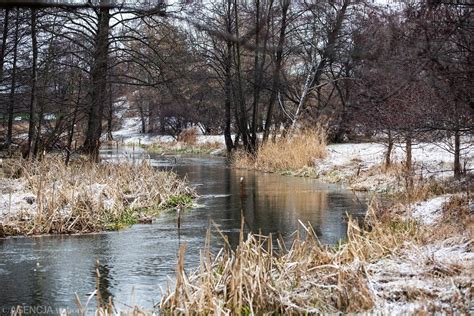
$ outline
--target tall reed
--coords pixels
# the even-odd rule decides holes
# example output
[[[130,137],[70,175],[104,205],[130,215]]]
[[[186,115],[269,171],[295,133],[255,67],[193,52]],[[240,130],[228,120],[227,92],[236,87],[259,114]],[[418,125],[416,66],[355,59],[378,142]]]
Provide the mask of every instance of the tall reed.
[[[326,132],[321,128],[315,129],[308,129],[300,131],[290,138],[279,138],[274,141],[268,141],[260,147],[254,155],[241,151],[236,152],[233,158],[233,165],[240,168],[255,169],[269,172],[280,171],[296,171],[306,167],[314,166],[314,159],[326,157]]]

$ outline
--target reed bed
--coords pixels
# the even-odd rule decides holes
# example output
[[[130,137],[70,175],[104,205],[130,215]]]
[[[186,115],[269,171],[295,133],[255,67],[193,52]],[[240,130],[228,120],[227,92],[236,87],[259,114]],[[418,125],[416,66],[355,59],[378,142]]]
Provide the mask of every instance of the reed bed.
[[[291,137],[285,138],[277,138],[274,142],[270,141],[261,146],[254,155],[241,151],[237,151],[233,157],[233,165],[238,168],[253,169],[269,172],[298,171],[304,168],[314,166],[314,159],[326,157],[326,132],[321,128],[316,129],[309,129],[300,131]]]
[[[364,264],[388,254],[397,246],[397,239],[392,235],[387,236],[380,225],[374,225],[370,232],[362,230],[355,221],[349,221],[348,242],[336,248],[322,246],[312,228],[303,225],[306,238],[301,238],[299,233],[288,250],[282,241],[278,240],[278,251],[274,247],[273,237],[249,234],[245,240],[242,232],[238,246],[234,251],[229,247],[223,248],[213,259],[208,249],[203,253],[199,269],[188,277],[183,268],[183,260],[184,250],[180,251],[178,263],[176,288],[165,295],[161,302],[161,308],[166,312],[187,314],[190,310],[200,314],[251,314],[278,313],[292,314],[309,313],[356,312],[371,309],[374,304],[365,276]]]
[[[273,237],[249,233],[245,239],[242,228],[238,247],[234,251],[230,246],[224,247],[215,257],[209,252],[209,243],[202,253],[199,268],[188,275],[183,266],[185,248],[180,249],[176,275],[176,288],[167,290],[161,301],[160,308],[166,314],[215,314],[220,315],[241,314],[250,315],[273,314],[363,313],[394,312],[398,311],[383,308],[395,292],[399,297],[395,299],[402,304],[412,301],[420,300],[430,304],[439,299],[440,293],[452,291],[462,293],[455,306],[434,304],[434,311],[462,311],[468,309],[472,290],[469,284],[470,276],[465,276],[467,269],[457,264],[445,264],[430,254],[432,231],[420,227],[413,221],[392,215],[386,216],[379,212],[376,206],[372,205],[366,223],[363,228],[355,220],[349,220],[347,242],[331,247],[321,245],[311,227],[303,225],[305,238],[298,234],[289,248],[279,239],[275,248]],[[388,266],[397,271],[398,267],[418,262],[420,271],[414,270],[415,276],[399,274],[389,275],[383,270]],[[436,282],[447,286],[442,289],[427,286],[426,290],[408,286],[415,278],[426,279],[435,278]],[[461,249],[467,253],[471,267],[474,260],[470,249]],[[467,248],[472,247],[472,241],[458,241]],[[389,288],[384,288],[384,284],[391,284]],[[436,275],[432,271],[442,271]],[[451,283],[457,286],[454,291]]]
[[[188,200],[180,197],[193,197],[196,193],[182,180],[178,179],[174,173],[157,171],[147,161],[96,164],[84,161],[77,161],[66,167],[59,157],[48,157],[41,161],[16,160],[10,166],[11,174],[16,177],[25,192],[30,192],[28,199],[28,206],[7,211],[0,226],[4,235],[20,235],[79,233],[86,233],[120,228],[138,222],[141,218],[154,215],[160,209],[171,206],[170,201]],[[21,202],[25,205],[24,201],[16,201],[15,194],[10,196],[11,203]],[[21,190],[19,197],[23,197]]]

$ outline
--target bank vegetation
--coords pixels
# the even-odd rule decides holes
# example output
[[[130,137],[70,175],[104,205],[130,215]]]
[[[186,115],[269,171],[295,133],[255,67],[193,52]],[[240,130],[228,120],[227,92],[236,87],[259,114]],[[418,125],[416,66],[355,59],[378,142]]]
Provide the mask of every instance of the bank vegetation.
[[[161,300],[161,308],[164,313],[181,314],[185,315],[190,313],[227,315],[234,314],[256,315],[267,314],[313,314],[340,313],[399,314],[440,313],[469,314],[472,302],[472,272],[474,267],[473,240],[473,215],[469,209],[470,201],[466,193],[448,197],[440,209],[418,208],[408,205],[399,205],[388,208],[372,203],[366,221],[362,224],[351,218],[348,223],[347,239],[334,246],[325,246],[321,244],[312,228],[301,223],[302,229],[288,248],[277,236],[264,236],[250,233],[245,236],[242,229],[239,245],[234,250],[228,245],[216,254],[210,253],[208,246],[202,254],[199,267],[191,272],[185,270],[183,265],[185,246],[180,250],[176,275],[176,287],[168,290]],[[435,221],[429,224],[422,220],[427,216],[432,216],[434,212],[439,212]],[[418,211],[420,217],[411,216]]]
[[[145,161],[126,161],[114,163],[105,162],[97,164],[84,160],[77,160],[66,166],[59,157],[47,156],[42,161],[8,160],[3,162],[4,176],[0,180],[2,212],[0,216],[0,236],[23,235],[86,233],[117,229],[140,222],[150,222],[161,210],[176,207],[176,203],[190,203],[195,195],[194,190],[184,181],[171,172],[158,171]]]

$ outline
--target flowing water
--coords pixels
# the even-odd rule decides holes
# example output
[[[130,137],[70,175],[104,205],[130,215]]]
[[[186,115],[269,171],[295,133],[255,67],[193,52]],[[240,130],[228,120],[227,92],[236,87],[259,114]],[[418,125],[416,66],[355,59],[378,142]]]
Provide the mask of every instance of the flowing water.
[[[74,296],[76,292],[83,305],[94,290],[99,280],[101,297],[113,296],[118,307],[137,304],[151,310],[160,298],[160,289],[172,284],[179,245],[186,244],[186,268],[191,269],[199,264],[199,252],[203,246],[208,225],[212,220],[227,237],[232,245],[237,244],[242,214],[245,218],[248,229],[257,232],[279,234],[288,241],[300,226],[299,221],[312,224],[322,243],[333,244],[346,235],[346,214],[363,215],[366,209],[364,199],[336,185],[328,185],[313,179],[277,175],[228,168],[223,159],[204,157],[171,157],[151,155],[150,161],[159,168],[171,170],[188,179],[200,196],[196,202],[197,206],[183,214],[180,231],[176,226],[176,214],[172,212],[163,214],[151,224],[134,226],[120,231],[78,236],[47,236],[32,238],[12,238],[0,240],[0,315],[7,312],[11,306],[22,305],[31,312],[53,313],[60,308],[75,309]],[[142,153],[128,149],[109,149],[102,152],[103,159],[138,159]],[[217,233],[213,233],[214,251],[221,245]],[[96,300],[92,299],[89,308],[94,308]],[[96,275],[97,267],[100,273],[98,281]]]

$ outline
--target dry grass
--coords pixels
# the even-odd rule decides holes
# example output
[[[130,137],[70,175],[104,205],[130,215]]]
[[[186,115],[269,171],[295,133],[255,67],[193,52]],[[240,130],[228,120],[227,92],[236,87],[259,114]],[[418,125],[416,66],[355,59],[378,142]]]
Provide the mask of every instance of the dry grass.
[[[437,225],[437,235],[446,237],[450,236],[463,235],[471,239],[474,239],[474,213],[470,209],[471,202],[467,194],[456,194],[444,205],[441,221]],[[474,242],[472,245],[474,251]]]
[[[261,146],[255,156],[249,154],[242,151],[235,152],[233,159],[233,166],[240,168],[255,169],[268,172],[297,171],[303,168],[314,165],[314,159],[318,158],[322,158],[326,156],[326,135],[322,127],[314,130],[307,130],[301,131],[291,138],[280,138],[273,142],[267,142]]]
[[[372,226],[371,232],[361,230],[353,220],[349,224],[348,242],[336,249],[321,246],[313,230],[306,227],[306,239],[296,238],[289,250],[280,251],[286,247],[279,241],[280,254],[276,254],[273,244],[272,236],[248,235],[245,241],[242,232],[239,245],[235,251],[228,248],[224,249],[214,258],[207,252],[202,256],[200,269],[188,277],[184,271],[182,264],[184,250],[180,251],[180,258],[178,263],[176,289],[164,297],[160,307],[166,312],[181,313],[186,314],[188,310],[201,314],[252,314],[275,313],[295,314],[304,313],[357,312],[367,310],[373,307],[374,303],[364,276],[363,263],[382,257],[397,248],[397,237],[385,233],[379,224]]]
[[[144,161],[133,164],[128,162],[95,164],[84,161],[75,162],[66,167],[59,158],[49,157],[41,161],[30,162],[23,160],[18,160],[9,168],[17,171],[11,174],[18,176],[24,190],[32,193],[28,207],[10,212],[3,221],[2,227],[4,235],[66,233],[82,233],[100,231],[108,229],[116,229],[135,223],[145,216],[149,216],[154,211],[168,205],[169,200],[174,199],[178,196],[194,196],[194,191],[183,181],[178,179],[174,173],[157,171],[148,163]]]
[[[175,141],[171,142],[158,142],[148,145],[140,145],[149,152],[153,153],[166,154],[209,154],[214,151],[223,147],[219,142],[212,142],[196,143],[192,145],[184,142],[178,142]]]
[[[197,142],[197,140],[198,132],[196,128],[189,128],[182,131],[181,131],[177,138],[177,142],[181,142],[189,146],[192,146],[196,144]]]
[[[370,208],[366,226],[362,227],[351,219],[348,224],[347,242],[331,247],[321,246],[312,228],[304,226],[306,238],[296,237],[288,250],[280,239],[276,250],[272,236],[248,234],[245,240],[242,232],[238,247],[234,250],[227,246],[214,256],[210,254],[208,245],[202,254],[199,268],[188,276],[183,267],[184,247],[179,252],[175,289],[169,289],[162,298],[161,309],[166,314],[243,314],[248,315],[275,314],[359,313],[364,312],[381,313],[393,302],[402,306],[410,302],[417,302],[420,310],[427,306],[438,312],[462,312],[468,310],[472,291],[469,285],[469,268],[457,263],[447,263],[440,258],[434,257],[431,244],[437,243],[441,245],[438,250],[449,258],[449,251],[471,251],[462,247],[472,247],[472,240],[461,237],[456,243],[459,247],[453,247],[442,240],[453,235],[438,235],[414,222],[392,214],[382,213],[374,203]],[[449,305],[450,295],[458,292],[456,304]],[[426,289],[409,283],[418,279],[423,284],[428,284]],[[414,270],[405,274],[398,267],[414,266]],[[473,256],[469,255],[467,265],[473,267]],[[448,290],[448,305],[442,304]]]

